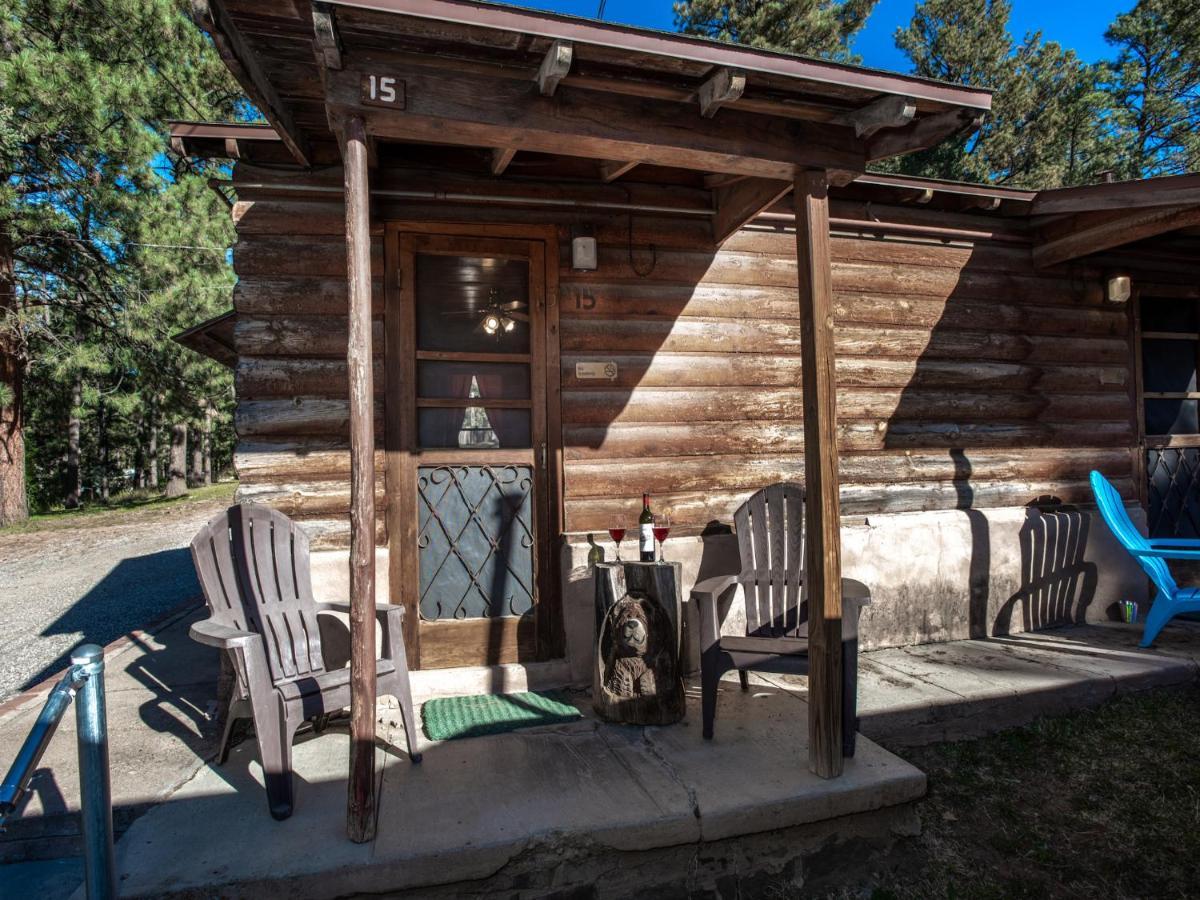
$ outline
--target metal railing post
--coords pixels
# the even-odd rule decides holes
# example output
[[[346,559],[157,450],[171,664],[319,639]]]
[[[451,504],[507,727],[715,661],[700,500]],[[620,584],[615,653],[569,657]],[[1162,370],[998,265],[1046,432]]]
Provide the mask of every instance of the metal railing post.
[[[82,834],[84,849],[86,894],[89,900],[110,900],[117,897],[114,857],[106,707],[104,688],[104,650],[95,644],[85,644],[72,653],[72,662],[86,677],[77,697],[77,725]]]

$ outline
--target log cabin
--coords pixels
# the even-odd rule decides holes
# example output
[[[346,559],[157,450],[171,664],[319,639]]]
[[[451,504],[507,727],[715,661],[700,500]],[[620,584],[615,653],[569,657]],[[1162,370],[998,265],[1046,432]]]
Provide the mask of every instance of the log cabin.
[[[992,635],[1113,616],[1118,599],[1146,600],[1146,582],[1094,515],[1086,475],[1098,468],[1118,486],[1136,518],[1159,534],[1193,536],[1200,521],[1192,480],[1198,469],[1200,175],[1037,191],[878,174],[868,168],[971,132],[990,108],[987,91],[474,0],[198,0],[197,17],[268,124],[175,123],[171,139],[179,154],[233,160],[231,180],[213,185],[228,196],[237,226],[233,310],[180,336],[185,344],[236,368],[239,501],[270,504],[300,521],[314,538],[318,589],[335,598],[405,604],[407,649],[419,688],[460,692],[585,683],[593,665],[590,539],[613,555],[608,529],[635,526],[645,492],[672,524],[665,555],[683,563],[686,583],[736,566],[731,513],[753,491],[777,480],[805,483],[812,642],[838,647],[840,571],[869,585],[874,599],[860,624],[864,648]],[[370,616],[356,625],[357,695],[370,696]],[[814,709],[829,679],[813,670]],[[815,768],[837,774],[829,748]]]

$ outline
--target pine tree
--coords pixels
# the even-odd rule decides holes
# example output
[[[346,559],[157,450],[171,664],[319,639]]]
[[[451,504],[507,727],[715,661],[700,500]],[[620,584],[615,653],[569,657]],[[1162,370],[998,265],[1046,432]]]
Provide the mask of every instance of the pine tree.
[[[894,168],[904,172],[965,181],[990,182],[1031,187],[1052,187],[1089,180],[1110,158],[1102,130],[1104,98],[1096,89],[1096,70],[1054,42],[1043,42],[1040,32],[1030,33],[1016,43],[1007,29],[1012,9],[1007,0],[924,0],[917,7],[910,25],[896,32],[896,44],[912,61],[915,75],[994,90],[992,111],[978,133],[946,142],[933,149],[901,159]]]
[[[850,40],[863,26],[878,0],[677,0],[674,5],[676,27],[685,33],[762,48],[849,61],[857,60],[848,47]]]
[[[1119,16],[1104,35],[1109,44],[1117,48],[1117,58],[1104,67],[1104,87],[1113,100],[1113,132],[1119,151],[1116,170],[1125,178],[1181,173],[1200,169],[1200,15],[1194,0],[1142,0],[1129,12]]]
[[[164,159],[166,118],[204,118],[229,112],[240,98],[212,49],[186,17],[186,0],[0,0],[0,215],[0,527],[27,514],[23,431],[31,395],[23,385],[44,351],[53,370],[63,362],[52,357],[68,345],[63,330],[84,322],[91,338],[107,347],[130,346],[137,338],[126,330],[126,303],[138,279],[129,277],[131,235],[136,234],[144,200],[163,190],[166,180],[155,168]],[[93,385],[105,399],[104,437],[111,441],[116,411],[108,393],[114,378],[125,379],[115,361],[105,385]]]

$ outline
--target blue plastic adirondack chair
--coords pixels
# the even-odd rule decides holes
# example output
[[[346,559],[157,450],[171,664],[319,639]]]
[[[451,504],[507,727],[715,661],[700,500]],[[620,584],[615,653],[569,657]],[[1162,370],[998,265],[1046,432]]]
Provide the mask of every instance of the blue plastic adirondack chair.
[[[1091,471],[1090,480],[1099,510],[1105,522],[1121,544],[1141,566],[1154,584],[1157,593],[1146,617],[1141,647],[1149,647],[1162,629],[1173,617],[1182,613],[1200,611],[1200,588],[1180,588],[1170,573],[1165,560],[1200,560],[1200,539],[1148,539],[1140,534],[1129,517],[1119,493],[1099,471]]]

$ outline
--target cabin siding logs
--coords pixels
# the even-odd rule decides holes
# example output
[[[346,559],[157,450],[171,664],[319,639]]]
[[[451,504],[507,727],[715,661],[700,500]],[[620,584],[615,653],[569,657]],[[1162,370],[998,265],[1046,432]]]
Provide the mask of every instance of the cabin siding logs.
[[[1087,471],[1101,468],[1132,498],[1131,360],[1128,310],[1103,303],[1098,273],[1033,269],[1028,245],[1009,241],[949,242],[836,228],[832,240],[842,514],[852,516],[920,510],[1019,506],[1043,495],[1088,502]],[[507,222],[554,225],[561,232],[559,281],[564,517],[566,532],[603,531],[614,520],[634,521],[645,489],[681,534],[695,531],[714,518],[726,521],[752,491],[771,481],[803,477],[795,235],[785,223],[761,221],[735,234],[716,253],[707,219],[576,211],[470,207],[378,201],[375,225],[386,219]],[[345,351],[346,313],[344,213],[338,196],[242,188],[233,214],[238,221],[236,309],[239,498],[269,502],[305,523],[318,546],[346,546],[349,496]],[[872,205],[873,219],[1021,234],[1023,225],[1007,219]],[[376,434],[383,434],[382,234],[377,226],[372,248],[375,319]],[[594,273],[571,270],[568,240],[572,223],[592,225],[599,244],[599,267]],[[618,375],[611,381],[577,379],[577,362],[614,361]],[[376,452],[378,537],[384,541],[383,458]],[[832,217],[867,219],[865,205],[833,201]],[[252,172],[234,175],[244,182],[272,177]]]

